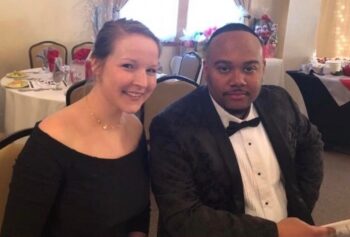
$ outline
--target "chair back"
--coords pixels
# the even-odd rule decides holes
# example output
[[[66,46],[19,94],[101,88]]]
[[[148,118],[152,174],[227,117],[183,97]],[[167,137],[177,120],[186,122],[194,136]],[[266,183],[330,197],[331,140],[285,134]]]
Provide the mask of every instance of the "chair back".
[[[170,71],[172,75],[178,75],[179,73],[180,66],[182,58],[181,56],[173,56],[170,62]]]
[[[148,100],[144,104],[142,110],[143,110],[143,114],[142,118],[144,126],[145,131],[146,139],[149,140],[149,127],[153,117],[163,110],[166,107],[197,88],[199,86],[194,81],[184,77],[176,75],[170,76],[163,76],[157,80],[157,86],[152,94]]]
[[[63,45],[59,43],[52,41],[43,41],[32,45],[29,49],[29,53],[30,67],[33,68],[40,67],[42,66],[42,62],[40,58],[36,57],[46,48],[50,48],[58,50],[59,54],[59,55],[62,59],[65,65],[66,63],[67,65],[67,48]]]
[[[182,58],[179,69],[178,75],[186,77],[193,80],[194,81],[198,84],[199,84],[200,78],[199,80],[200,73],[202,69],[202,60],[200,56],[195,52],[191,51],[193,52],[185,53],[184,56]]]
[[[81,80],[71,85],[68,89],[66,93],[66,104],[67,106],[79,100],[88,94],[91,90],[93,86],[93,82],[92,82],[88,80]]]
[[[71,58],[72,60],[76,59],[75,54],[80,50],[85,49],[85,50],[89,50],[90,54],[93,47],[93,42],[83,42],[81,43],[76,45],[72,47],[71,54]],[[82,59],[85,60],[87,59],[89,54],[84,58]]]
[[[11,134],[7,136],[0,140],[0,231],[2,224],[6,206],[9,189],[9,185],[12,177],[13,167],[16,160],[24,145],[24,142],[18,142],[18,140],[25,137],[30,135],[33,129],[34,128],[27,128],[29,129],[24,129]]]

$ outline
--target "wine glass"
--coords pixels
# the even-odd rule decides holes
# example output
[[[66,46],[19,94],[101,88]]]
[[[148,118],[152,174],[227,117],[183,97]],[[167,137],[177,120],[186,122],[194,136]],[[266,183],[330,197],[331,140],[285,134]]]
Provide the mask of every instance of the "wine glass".
[[[61,89],[60,85],[63,80],[65,76],[65,72],[61,71],[55,71],[53,74],[53,80],[55,84],[55,88],[54,86],[53,90],[62,90],[62,87]]]
[[[53,67],[53,73],[52,75],[53,81],[55,84],[54,90],[61,90],[61,88],[59,86],[60,84],[63,80],[65,76],[65,72],[62,71],[62,67],[63,63],[62,62],[62,58],[60,57],[56,57],[55,60]]]

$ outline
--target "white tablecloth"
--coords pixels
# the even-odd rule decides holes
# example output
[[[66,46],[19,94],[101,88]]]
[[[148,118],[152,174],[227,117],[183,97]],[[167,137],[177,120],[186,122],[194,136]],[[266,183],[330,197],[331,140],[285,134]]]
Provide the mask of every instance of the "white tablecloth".
[[[274,58],[266,58],[266,63],[265,72],[263,78],[263,84],[266,85],[275,85],[279,86],[284,87],[284,77],[285,73],[284,70],[283,61],[282,59]]]
[[[350,80],[350,77],[343,76],[323,75],[313,74],[317,77],[318,77],[323,84],[327,89],[335,101],[338,105],[339,106],[341,106],[349,102],[350,102],[350,90],[343,85],[340,81],[341,79],[345,79]]]
[[[66,89],[54,91],[54,90],[33,91],[21,92],[16,89],[5,88],[5,118],[4,125],[5,133],[8,134],[21,129],[34,126],[36,122],[43,119],[48,115],[53,113],[59,110],[65,106],[65,93]],[[32,70],[27,70],[29,78],[37,78],[50,80],[51,74],[49,73],[30,73],[33,72],[38,72],[39,69],[34,69]],[[1,86],[5,87],[4,86],[13,79],[5,77],[1,79]]]

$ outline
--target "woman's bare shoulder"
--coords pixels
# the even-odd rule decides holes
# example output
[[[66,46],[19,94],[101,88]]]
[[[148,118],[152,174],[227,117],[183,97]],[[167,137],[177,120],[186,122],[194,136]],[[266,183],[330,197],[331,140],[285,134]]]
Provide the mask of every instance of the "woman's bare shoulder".
[[[143,132],[143,126],[141,122],[137,116],[133,114],[129,114],[125,116],[125,121],[128,125],[128,132],[132,134],[136,137],[140,137]]]
[[[79,116],[77,115],[81,114],[79,111],[79,106],[71,105],[71,106],[63,108],[63,109],[45,118],[39,125],[40,129],[54,138],[61,141],[66,139],[66,138],[70,137],[70,132],[71,134],[76,126],[76,125],[79,120]]]

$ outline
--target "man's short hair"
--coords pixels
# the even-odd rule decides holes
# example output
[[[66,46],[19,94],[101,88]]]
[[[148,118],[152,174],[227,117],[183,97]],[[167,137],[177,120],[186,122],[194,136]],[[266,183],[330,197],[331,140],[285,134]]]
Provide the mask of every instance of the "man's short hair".
[[[259,37],[251,28],[244,24],[240,23],[229,23],[216,30],[212,35],[207,43],[205,47],[205,49],[208,49],[213,39],[219,35],[226,32],[237,31],[244,31],[249,33],[253,35],[258,39],[261,44],[262,45],[263,45],[261,40]]]

